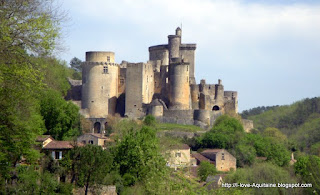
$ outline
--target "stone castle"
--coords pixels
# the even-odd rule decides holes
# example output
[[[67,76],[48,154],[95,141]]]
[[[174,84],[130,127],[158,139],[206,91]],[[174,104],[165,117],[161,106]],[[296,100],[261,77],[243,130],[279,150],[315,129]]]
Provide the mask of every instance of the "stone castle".
[[[231,114],[238,112],[237,91],[225,91],[220,78],[217,84],[208,84],[202,79],[198,85],[194,75],[195,69],[195,56],[196,44],[184,44],[181,42],[182,32],[180,28],[176,28],[175,35],[168,35],[168,44],[153,46],[149,47],[149,60],[145,63],[131,63],[124,61],[120,64],[115,64],[115,56],[114,52],[91,51],[86,53],[86,60],[82,65],[82,81],[73,80],[69,80],[72,87],[68,94],[69,99],[77,101],[81,104],[81,113],[92,122],[92,130],[97,133],[102,133],[106,124],[106,119],[108,115],[113,115],[118,113],[123,117],[136,118],[140,118],[150,114],[154,116],[161,122],[184,124],[196,125],[204,127],[212,125],[214,120],[219,116],[225,113]]]

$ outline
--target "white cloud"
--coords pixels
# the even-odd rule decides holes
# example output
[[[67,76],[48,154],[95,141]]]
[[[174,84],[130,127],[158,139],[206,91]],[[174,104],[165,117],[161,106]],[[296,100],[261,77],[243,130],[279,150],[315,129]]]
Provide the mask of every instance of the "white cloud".
[[[257,74],[273,75],[273,72],[283,72],[287,75],[296,75],[303,70],[308,69],[307,73],[303,72],[304,77],[309,77],[316,71],[320,72],[320,60],[318,56],[320,52],[320,4],[275,4],[245,3],[233,0],[114,0],[93,0],[87,1],[69,0],[63,2],[72,17],[79,23],[70,35],[68,42],[70,46],[72,55],[66,57],[70,59],[74,56],[84,55],[84,50],[115,50],[117,61],[125,60],[134,61],[147,61],[148,55],[147,47],[156,44],[166,44],[168,34],[174,33],[174,29],[182,23],[183,27],[183,42],[194,42],[198,44],[197,53],[197,80],[205,76],[209,82],[216,82],[218,76],[228,80],[226,88],[241,91],[247,91],[244,86],[252,87],[251,94],[245,94],[241,97],[249,96],[262,87],[270,91],[269,85],[273,82],[284,88],[288,88],[290,81],[281,80],[281,76],[275,75],[270,84],[258,78]],[[256,82],[246,79],[241,83],[242,77],[252,77]],[[309,79],[297,78],[301,83]],[[312,89],[320,91],[319,87]],[[320,84],[320,78],[316,80]]]

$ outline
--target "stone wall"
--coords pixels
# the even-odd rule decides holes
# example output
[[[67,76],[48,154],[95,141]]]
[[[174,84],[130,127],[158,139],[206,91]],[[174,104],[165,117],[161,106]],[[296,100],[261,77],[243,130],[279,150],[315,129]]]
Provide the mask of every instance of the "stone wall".
[[[125,109],[125,115],[130,116],[140,116],[142,111],[142,81],[143,63],[139,63],[135,64],[130,62],[127,66],[126,77],[126,88]]]
[[[190,84],[196,84],[195,78],[194,73],[195,75],[195,54],[196,44],[181,44],[180,47],[180,57],[186,61],[186,62],[190,63],[190,70],[189,72]]]
[[[65,98],[66,100],[81,101],[82,95],[82,80],[75,80],[68,78],[68,81],[70,85],[70,89],[68,90],[67,95]]]
[[[245,132],[249,133],[254,127],[254,124],[252,120],[242,119],[241,121],[244,128]]]
[[[142,88],[142,103],[147,104],[151,103],[153,97],[154,91],[154,73],[152,64],[147,63],[143,63],[142,66],[142,84],[141,82]]]

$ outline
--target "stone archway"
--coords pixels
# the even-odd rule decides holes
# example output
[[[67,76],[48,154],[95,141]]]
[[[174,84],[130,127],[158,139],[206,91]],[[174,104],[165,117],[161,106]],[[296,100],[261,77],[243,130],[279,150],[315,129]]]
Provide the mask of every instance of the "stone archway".
[[[95,122],[94,125],[94,133],[100,133],[101,127],[101,123],[99,122]]]
[[[212,110],[215,111],[216,111],[220,110],[219,106],[215,105],[216,106],[213,106]]]

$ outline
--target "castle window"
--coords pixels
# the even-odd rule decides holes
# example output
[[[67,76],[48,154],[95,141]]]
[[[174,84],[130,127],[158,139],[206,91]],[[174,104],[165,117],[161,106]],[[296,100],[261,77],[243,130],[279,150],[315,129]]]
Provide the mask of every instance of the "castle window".
[[[89,144],[93,144],[93,140],[89,140]]]
[[[189,68],[188,67],[190,66],[187,66],[187,72]]]
[[[84,140],[81,142],[85,145],[86,144],[86,140]]]
[[[103,69],[103,73],[106,74],[108,73],[108,66],[104,66]]]
[[[176,154],[175,152],[175,157],[181,157],[181,152],[177,152]]]
[[[107,56],[107,62],[110,62],[110,56]]]
[[[222,160],[225,160],[224,155],[224,153],[222,153]]]
[[[147,77],[147,82],[149,82],[148,75]]]
[[[124,79],[120,79],[120,84],[124,84]]]

